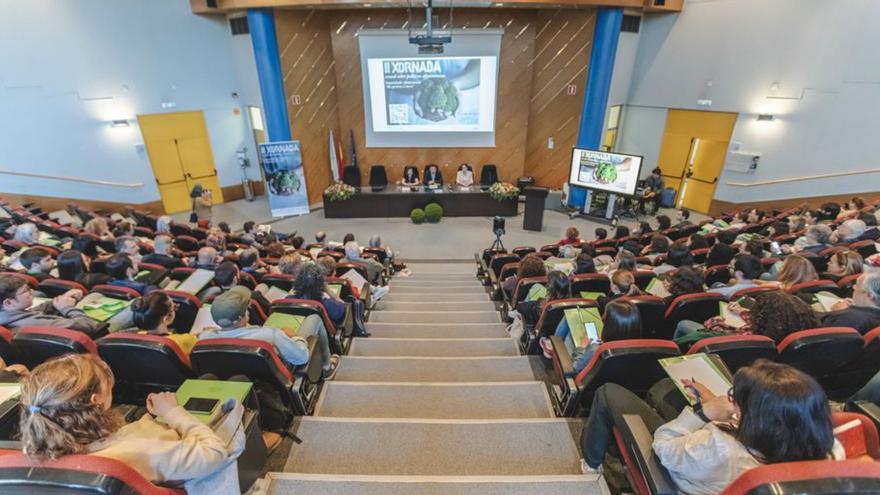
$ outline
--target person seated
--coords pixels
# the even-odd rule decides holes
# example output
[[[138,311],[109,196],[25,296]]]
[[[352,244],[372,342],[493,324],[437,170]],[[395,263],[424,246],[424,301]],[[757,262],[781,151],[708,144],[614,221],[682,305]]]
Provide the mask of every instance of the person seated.
[[[116,223],[113,230],[113,236],[117,238],[120,237],[135,237],[135,224],[133,221],[125,219]]]
[[[249,248],[242,251],[239,255],[237,263],[241,271],[252,275],[259,280],[263,275],[270,272],[267,266],[260,260],[259,251],[253,248]],[[283,253],[279,258],[284,257]]]
[[[783,245],[782,249],[784,253],[806,251],[817,254],[831,246],[831,241],[832,231],[830,227],[824,224],[818,224],[808,227],[804,235],[795,240],[794,245]]]
[[[309,264],[302,267],[293,285],[293,297],[320,302],[325,309],[328,315],[335,326],[340,327],[344,324],[347,310],[345,303],[329,290],[321,268],[314,264]]]
[[[206,303],[214,297],[226,292],[240,284],[240,270],[232,261],[223,261],[214,272],[214,286],[209,286],[202,290],[197,296],[201,301]],[[271,311],[271,302],[266,298],[265,294],[270,288],[265,284],[258,284],[254,291],[251,292],[251,296],[257,303],[267,316]]]
[[[236,286],[216,297],[211,306],[211,316],[220,329],[207,329],[199,335],[199,341],[220,338],[234,338],[262,340],[272,344],[278,352],[281,359],[291,368],[309,363],[309,350],[306,340],[309,336],[317,338],[324,380],[331,380],[336,372],[340,357],[330,352],[328,335],[321,318],[316,315],[309,315],[303,321],[299,329],[283,329],[248,325],[248,308],[252,292],[244,286]]]
[[[85,235],[76,236],[71,243],[70,249],[78,251],[91,259],[96,257],[105,251],[99,249],[97,241],[92,237]]]
[[[318,246],[324,246],[326,242],[326,233],[322,231],[320,231],[315,234],[315,242],[314,244]]]
[[[27,274],[41,282],[46,279],[51,277],[50,273],[55,266],[55,261],[47,249],[39,247],[34,247],[24,250],[19,256],[19,261],[27,271]]]
[[[849,219],[840,224],[835,232],[831,236],[830,241],[832,244],[841,243],[849,243],[859,241],[867,229],[865,222],[859,219]]]
[[[83,232],[90,234],[101,240],[114,240],[115,236],[110,231],[107,220],[102,217],[96,217],[87,221],[83,228]]]
[[[279,259],[284,256],[287,252],[287,248],[281,242],[275,241],[267,244],[266,249],[266,257],[269,258]]]
[[[361,257],[360,246],[354,241],[345,242],[344,248],[345,252],[345,261],[353,263],[360,263],[365,265],[368,275],[368,281],[371,285],[372,296],[376,300],[380,299],[386,295],[389,291],[389,287],[380,285],[381,279],[381,275],[384,270],[384,266],[374,259]]]
[[[729,300],[733,294],[741,290],[758,286],[755,282],[763,272],[763,267],[759,258],[750,254],[738,254],[729,264],[729,271],[733,275],[733,279],[727,284],[718,284],[709,288],[708,292],[715,293],[722,295],[725,299]]]
[[[548,302],[561,299],[572,298],[570,279],[563,271],[554,270],[547,273],[547,280],[546,284],[537,283],[533,285],[526,296],[524,301],[518,304],[515,311],[519,314],[523,322],[530,325],[536,324],[540,316],[541,308]]]
[[[578,245],[581,241],[579,237],[580,234],[578,229],[573,226],[569,226],[565,232],[565,238],[561,239],[556,245],[560,247],[568,245]]]
[[[138,263],[129,255],[117,253],[110,257],[105,264],[105,270],[112,279],[110,285],[130,288],[138,292],[142,295],[145,295],[160,288],[154,285],[148,285],[144,283],[136,281],[135,278],[138,274]]]
[[[595,239],[590,243],[594,245],[601,241],[607,239],[608,233],[606,229],[599,227],[594,230],[594,235]]]
[[[286,255],[279,259],[277,269],[280,274],[290,275],[296,277],[299,271],[304,264],[303,259],[299,254],[292,254],[290,255]]]
[[[806,221],[803,215],[792,215],[787,218],[788,229],[789,233],[797,233],[803,230],[807,227]]]
[[[419,177],[419,172],[417,167],[411,165],[405,167],[401,178],[400,185],[408,187],[413,187],[417,186],[421,184]]]
[[[782,221],[775,221],[761,231],[761,235],[772,239],[779,236],[785,235],[790,233],[789,227],[789,223]]]
[[[224,234],[228,236],[232,233],[231,229],[228,223],[224,221],[222,221],[217,224],[217,229],[218,229]]]
[[[21,407],[20,432],[23,453],[35,459],[55,459],[74,454],[88,454],[117,460],[126,464],[152,483],[196,480],[211,475],[234,461],[227,450],[227,444],[208,426],[194,417],[181,406],[173,392],[150,394],[146,401],[147,414],[129,425],[112,408],[114,378],[112,371],[98,356],[90,354],[69,354],[43,362],[21,380]]]
[[[758,239],[759,238],[754,238],[740,244],[740,249],[739,247],[740,254],[750,254],[756,257],[760,260],[770,255],[771,254],[764,250],[764,245],[763,241]]]
[[[135,261],[139,262],[142,258],[140,252],[140,247],[137,239],[132,236],[118,236],[115,240],[115,254],[125,254],[131,257]]]
[[[690,251],[709,248],[708,242],[703,234],[698,233],[694,233],[688,237],[687,246]]]
[[[671,219],[666,215],[659,215],[655,217],[658,225],[657,230],[661,232],[671,228]]]
[[[687,247],[682,244],[675,243],[670,246],[663,263],[652,268],[655,274],[660,275],[676,270],[682,267],[688,266],[689,267],[693,265],[693,258]]]
[[[28,222],[19,225],[15,227],[14,232],[13,240],[17,241],[28,246],[40,243],[39,242],[40,234],[37,227],[34,223]]]
[[[668,308],[677,297],[684,295],[696,293],[700,293],[704,291],[703,278],[703,274],[698,270],[690,266],[682,266],[670,274],[665,276],[661,279],[665,287],[670,294],[663,299],[665,306]]]
[[[602,311],[608,303],[622,297],[626,297],[642,295],[642,292],[636,284],[634,275],[631,270],[619,269],[611,273],[610,280],[610,294],[599,296],[597,302]]]
[[[438,186],[438,187],[443,185],[443,179],[442,174],[439,169],[437,165],[433,164],[429,164],[426,168],[423,175],[424,179],[424,184],[427,186]]]
[[[639,223],[637,234],[640,238],[655,231],[651,226],[649,222],[643,221]]]
[[[356,241],[355,237],[353,233],[346,233],[343,238],[341,245],[343,246],[348,243]]]
[[[668,252],[670,248],[670,241],[666,236],[659,234],[654,234],[651,238],[649,245],[644,247],[641,254],[653,260],[660,255]]]
[[[783,290],[788,290],[793,286],[797,284],[818,280],[819,278],[814,266],[807,258],[799,255],[789,255],[781,264],[777,263],[772,267],[769,275],[771,278],[775,276],[775,282],[766,282],[761,285],[774,285]]]
[[[880,325],[880,272],[864,273],[858,278],[853,290],[852,298],[845,299],[832,306],[832,311],[821,316],[822,324],[829,327],[847,327],[854,328],[864,334]]]
[[[581,252],[574,258],[574,269],[571,275],[589,274],[593,274],[597,273],[595,263],[593,257],[587,253]]]
[[[305,239],[301,236],[294,235],[290,241],[291,245],[295,250],[299,250],[303,248],[305,241]]]
[[[653,435],[653,451],[668,472],[679,493],[698,495],[720,493],[741,474],[763,464],[845,458],[842,448],[833,435],[831,413],[824,390],[812,377],[790,366],[759,359],[749,366],[741,368],[734,375],[733,386],[728,394],[716,396],[700,383],[688,380],[683,384],[698,401],[696,406],[686,406],[676,418],[668,421],[632,392],[617,384],[605,384],[597,390],[581,438],[585,472],[599,473],[610,447],[614,441],[613,428],[627,429],[624,415],[638,415]]]
[[[92,336],[96,335],[102,324],[86,315],[82,310],[76,307],[77,301],[83,297],[81,291],[73,289],[42,304],[33,307],[33,291],[24,279],[11,275],[0,274],[0,325],[14,331],[19,328],[33,326],[47,326],[77,330]]]
[[[621,248],[611,263],[605,265],[601,272],[608,274],[612,274],[616,271],[620,270],[634,272],[638,269],[638,266],[635,255],[629,251]],[[598,257],[601,258],[606,257],[606,255]]]
[[[847,276],[863,273],[864,261],[861,255],[857,251],[844,250],[838,251],[831,255],[828,261],[828,267],[826,272],[822,274],[822,278],[827,278],[836,281]]]
[[[507,293],[508,298],[512,297],[519,280],[526,278],[537,277],[541,277],[547,274],[546,266],[541,258],[534,253],[530,253],[521,260],[515,274],[503,280],[501,285],[503,290]]]
[[[171,236],[172,235],[171,228],[173,221],[172,217],[168,215],[163,215],[157,218],[156,224],[156,228],[155,235],[163,234]]]
[[[137,327],[122,331],[162,336],[174,341],[185,354],[190,354],[197,341],[197,336],[187,332],[179,333],[170,327],[176,318],[177,304],[168,296],[160,292],[154,292],[148,295],[135,299],[130,306],[133,322]]]
[[[336,260],[331,256],[321,256],[316,260],[315,264],[321,269],[322,273],[325,277],[334,277],[337,264]]]
[[[705,265],[708,267],[728,264],[739,251],[733,245],[737,237],[736,232],[729,230],[724,230],[717,233],[716,241],[707,255]]]
[[[256,245],[260,245],[260,237],[259,232],[255,231],[256,224],[254,221],[250,220],[243,223],[243,232],[239,235],[240,239],[244,241],[248,244],[253,246]]]
[[[155,252],[143,256],[141,262],[146,263],[157,264],[169,270],[186,266],[188,261],[186,258],[179,258],[173,254],[174,246],[174,242],[172,237],[166,234],[159,234],[154,239],[153,247]]]
[[[689,221],[690,215],[690,210],[683,208],[681,208],[676,211],[676,219],[678,222],[672,227],[679,229],[694,225]]]
[[[878,218],[872,213],[860,213],[858,219],[864,222],[866,226],[866,230],[858,240],[872,240],[877,241],[880,237],[880,229],[878,229]]]
[[[613,239],[620,240],[629,237],[631,234],[630,229],[626,226],[620,225],[616,227]]]
[[[63,252],[59,255],[57,260],[58,278],[79,283],[86,287],[87,290],[91,290],[95,286],[101,284],[108,284],[111,280],[109,275],[101,273],[89,273],[91,262],[90,258],[77,250],[68,250]]]
[[[746,221],[750,224],[754,224],[762,222],[765,218],[766,214],[763,210],[755,209],[754,208],[749,210],[746,217]]]
[[[460,166],[456,175],[456,184],[461,187],[471,187],[474,183],[474,176],[472,168],[467,164],[465,163]]]
[[[642,326],[640,313],[638,309],[633,303],[625,301],[610,301],[603,310],[603,324],[600,339],[589,342],[585,346],[573,341],[567,319],[563,317],[555,330],[554,335],[562,338],[568,351],[571,355],[574,370],[577,375],[589,364],[601,344],[609,342],[642,338]],[[539,341],[544,355],[547,359],[552,359],[554,350],[549,338],[544,337]]]
[[[655,167],[652,171],[650,176],[644,182],[645,186],[644,193],[639,199],[638,203],[638,207],[641,212],[645,214],[645,203],[651,203],[653,206],[653,212],[659,210],[660,198],[660,193],[664,187],[664,183],[661,176],[662,172],[659,167]]]
[[[215,248],[206,246],[199,249],[197,253],[195,263],[193,267],[199,269],[212,270],[212,271],[216,269],[217,265],[222,259]]]
[[[842,220],[854,218],[858,216],[860,212],[860,210],[867,205],[863,197],[855,197],[845,203],[835,219],[838,220]]]

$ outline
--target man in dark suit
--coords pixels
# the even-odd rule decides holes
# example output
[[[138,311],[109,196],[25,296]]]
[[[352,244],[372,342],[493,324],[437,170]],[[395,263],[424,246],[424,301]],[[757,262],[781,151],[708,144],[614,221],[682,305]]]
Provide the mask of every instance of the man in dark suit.
[[[832,311],[822,315],[822,324],[828,327],[848,327],[853,328],[864,334],[880,325],[880,274],[874,273],[865,273],[859,277],[854,287],[852,298],[841,301],[832,307]]]
[[[437,165],[432,164],[427,166],[424,175],[424,185],[432,185],[443,186],[443,180],[442,175]]]
[[[170,236],[162,234],[155,237],[154,242],[154,252],[143,257],[141,262],[160,265],[169,270],[186,266],[186,262],[182,259],[172,255],[171,250],[173,246],[173,241]]]

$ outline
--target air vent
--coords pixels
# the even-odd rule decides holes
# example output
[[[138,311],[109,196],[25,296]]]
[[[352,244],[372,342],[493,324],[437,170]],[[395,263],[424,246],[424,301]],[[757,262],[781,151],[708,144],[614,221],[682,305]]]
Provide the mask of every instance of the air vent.
[[[216,8],[218,7],[217,2],[217,0],[206,0],[206,6],[209,8]]]
[[[249,34],[248,20],[246,16],[230,18],[229,22],[232,35],[236,35]]]
[[[641,16],[633,15],[628,15],[624,14],[622,21],[621,32],[638,33],[640,28]]]

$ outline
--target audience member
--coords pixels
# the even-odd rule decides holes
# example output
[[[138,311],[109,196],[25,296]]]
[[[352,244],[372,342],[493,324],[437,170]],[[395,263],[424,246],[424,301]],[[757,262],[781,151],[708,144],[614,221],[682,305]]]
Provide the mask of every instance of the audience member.
[[[701,272],[689,266],[684,266],[674,271],[664,280],[664,284],[670,295],[664,298],[664,302],[667,307],[678,297],[684,295],[703,292],[704,288],[703,283],[703,276]]]
[[[178,332],[171,327],[177,315],[177,304],[166,294],[159,292],[153,292],[148,295],[135,299],[130,306],[133,322],[137,328],[129,329],[124,331],[162,336],[172,340],[186,354],[190,354],[197,341],[197,337],[188,331]]]
[[[572,226],[571,226],[566,229],[565,238],[562,239],[556,244],[561,247],[568,245],[578,244],[581,242],[579,236],[580,234],[578,229]]]
[[[664,231],[672,227],[671,223],[671,219],[666,215],[659,215],[655,217],[658,226],[657,229],[659,231]]]
[[[70,249],[78,251],[89,258],[93,258],[97,257],[99,253],[98,248],[98,244],[94,238],[86,235],[80,235],[73,239]]]
[[[95,286],[101,284],[108,284],[111,279],[109,275],[98,273],[89,273],[91,264],[91,258],[76,250],[69,250],[61,253],[57,260],[58,276],[60,279],[72,281],[82,284],[87,290],[91,290]]]
[[[125,254],[131,257],[135,261],[140,261],[141,257],[139,245],[137,239],[131,236],[117,236],[115,240],[115,254]]]
[[[736,232],[725,230],[717,232],[716,241],[707,255],[705,265],[708,267],[728,264],[739,251],[731,245],[736,241]]]
[[[670,248],[670,242],[667,237],[658,233],[652,236],[649,245],[642,250],[642,254],[654,259],[658,255],[666,253]]]
[[[862,273],[863,269],[864,261],[862,257],[858,252],[849,250],[836,251],[829,259],[827,271],[822,278],[829,278],[835,280],[855,274]]]
[[[759,279],[763,269],[760,259],[753,255],[749,254],[738,254],[729,264],[729,269],[734,278],[730,283],[716,285],[710,288],[709,292],[721,294],[726,299],[730,299],[732,295],[741,290],[751,288],[757,286],[755,280]]]
[[[195,268],[209,270],[215,270],[217,265],[221,260],[216,249],[207,246],[199,249],[197,253]]]
[[[690,210],[683,208],[676,210],[676,218],[679,222],[673,227],[679,229],[693,225],[689,220],[690,216]]]
[[[685,266],[689,266],[693,265],[693,258],[686,246],[676,243],[669,247],[665,258],[661,264],[653,268],[655,274],[660,275],[667,273]]]
[[[173,221],[172,217],[168,215],[163,215],[157,218],[156,225],[156,229],[155,233],[158,235],[161,234],[172,235],[171,228]]]
[[[512,297],[515,289],[519,281],[525,278],[541,277],[546,275],[546,267],[542,259],[533,253],[529,253],[520,262],[516,274],[509,277],[502,281],[502,289],[507,293],[509,297]]]
[[[628,237],[631,235],[630,230],[627,226],[619,225],[615,229],[614,239],[617,240],[623,239]]]
[[[324,245],[326,241],[326,233],[322,231],[320,231],[315,234],[315,243],[319,245]]]
[[[599,227],[594,230],[594,236],[596,241],[601,241],[606,239],[608,235],[607,229]]]
[[[13,240],[17,241],[28,246],[39,243],[40,233],[35,224],[28,222],[19,225],[15,227]]]
[[[11,275],[0,275],[0,325],[14,331],[22,327],[37,326],[47,326],[77,330],[96,338],[102,324],[88,317],[82,310],[76,307],[76,302],[84,296],[79,290],[73,289],[46,302],[37,306],[33,305],[33,291],[24,279]]]
[[[40,281],[50,278],[50,272],[55,266],[55,261],[52,257],[51,253],[46,249],[41,247],[34,247],[22,251],[19,257],[19,261],[23,267],[27,270],[27,274]]]
[[[110,238],[117,237],[134,237],[135,233],[135,224],[133,221],[126,219],[127,220],[122,220],[116,223],[114,227],[112,236]]]
[[[865,222],[859,219],[849,219],[840,224],[830,238],[830,243],[850,243],[860,240],[867,229]]]
[[[325,278],[320,268],[313,264],[307,264],[302,267],[293,285],[293,293],[294,297],[319,302],[323,305],[332,322],[339,328],[344,324],[347,310],[344,302],[327,289]]]
[[[786,290],[797,284],[818,280],[818,275],[812,263],[805,257],[798,255],[789,255],[784,261],[776,274],[776,282],[779,287]]]
[[[184,267],[187,263],[185,258],[181,259],[173,255],[174,241],[170,235],[164,234],[159,234],[154,239],[153,248],[154,252],[144,256],[141,261],[144,263],[156,264],[170,270],[176,268]]]
[[[831,246],[830,242],[832,233],[830,227],[824,224],[816,224],[807,228],[805,235],[796,239],[794,246],[784,246],[782,251],[787,252],[791,251],[795,252],[804,251],[808,251],[817,254]]]
[[[270,242],[266,247],[266,254],[267,258],[279,259],[285,255],[287,251],[284,245],[280,242]]]
[[[576,256],[575,261],[574,270],[572,273],[573,275],[584,274],[591,274],[596,273],[596,269],[593,257],[586,253],[582,252]]]
[[[860,220],[865,223],[866,229],[865,231],[858,240],[872,240],[877,241],[880,237],[880,231],[877,227],[878,223],[877,217],[871,213],[861,213],[858,218]]]
[[[853,289],[852,298],[841,301],[831,308],[831,312],[826,313],[821,317],[823,325],[829,327],[847,327],[854,328],[864,334],[880,325],[880,273],[875,272],[862,274],[858,279]]]
[[[101,240],[113,240],[114,236],[110,231],[107,220],[102,217],[95,217],[86,222],[83,228],[83,232],[90,234]]]
[[[143,295],[158,289],[156,285],[148,285],[135,279],[138,274],[138,263],[132,259],[129,255],[117,253],[112,256],[106,261],[105,268],[106,272],[112,279],[109,285],[113,285],[132,289]]]

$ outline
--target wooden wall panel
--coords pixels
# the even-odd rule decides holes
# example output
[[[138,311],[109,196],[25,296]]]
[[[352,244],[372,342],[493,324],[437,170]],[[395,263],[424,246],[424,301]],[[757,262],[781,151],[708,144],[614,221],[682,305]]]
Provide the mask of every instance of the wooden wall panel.
[[[523,173],[535,177],[536,184],[547,187],[559,188],[568,178],[571,149],[576,143],[585,87],[586,75],[595,21],[595,10],[553,10],[555,11],[537,11],[534,56],[530,64],[532,68],[532,90],[530,100],[527,149]],[[554,149],[548,149],[548,140],[551,136],[554,142]],[[571,84],[576,87],[575,95],[569,94],[568,89]]]
[[[276,10],[276,32],[283,76],[292,139],[300,140],[309,201],[311,205],[322,201],[322,192],[332,181],[329,165],[329,130],[334,128],[336,139],[340,139],[335,69],[336,65],[330,40],[328,11],[314,10]],[[292,96],[298,96],[298,104],[293,100]]]

